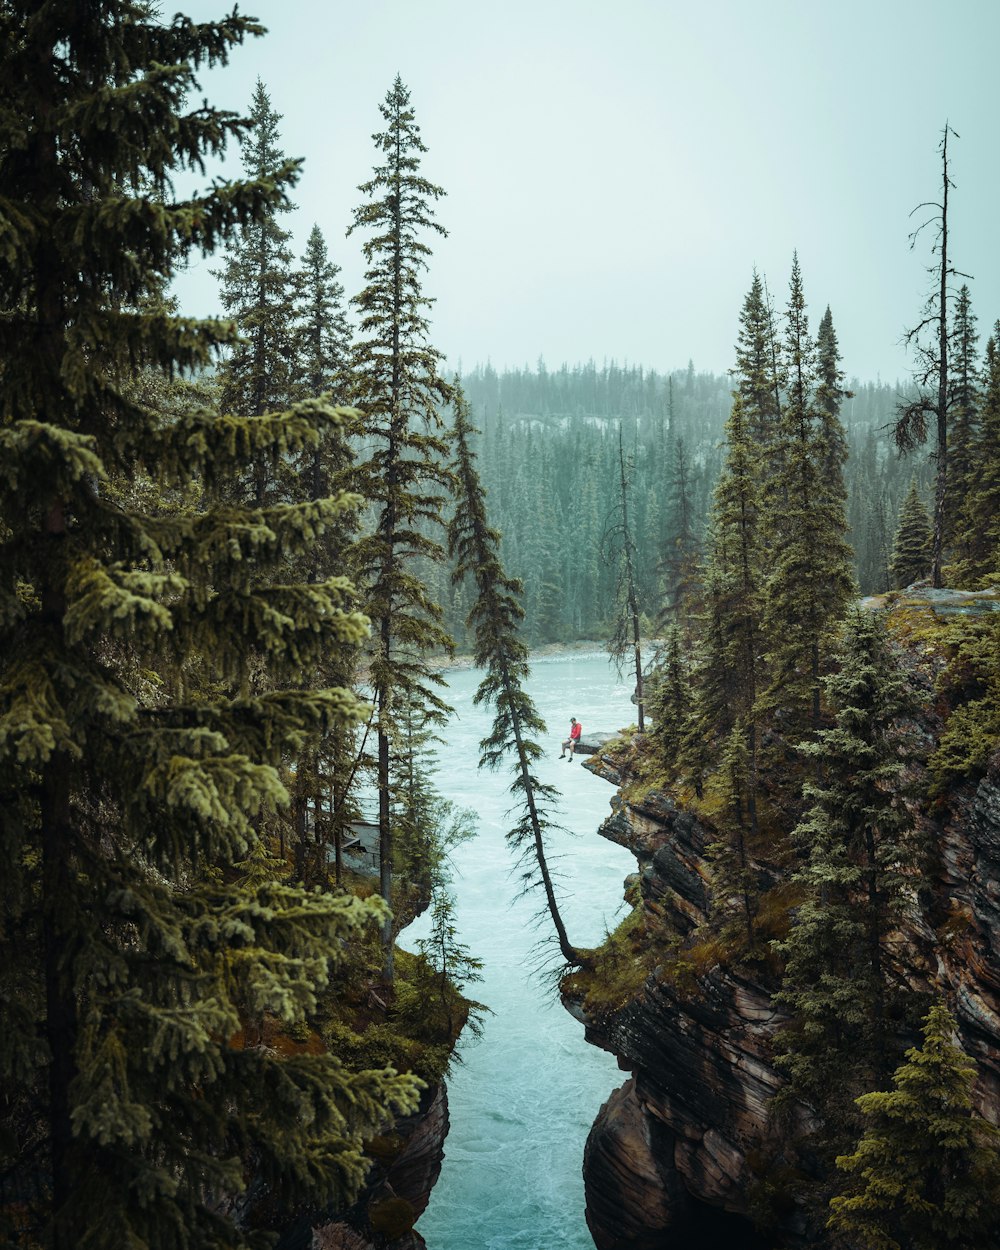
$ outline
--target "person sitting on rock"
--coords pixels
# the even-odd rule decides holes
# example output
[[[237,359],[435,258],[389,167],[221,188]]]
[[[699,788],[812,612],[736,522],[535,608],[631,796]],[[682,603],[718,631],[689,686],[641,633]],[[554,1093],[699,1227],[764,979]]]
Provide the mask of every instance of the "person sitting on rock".
[[[568,758],[571,762],[574,755],[575,749],[579,742],[582,731],[582,727],[581,723],[577,721],[575,717],[570,717],[570,731],[568,739],[562,742],[562,752],[559,758]],[[566,755],[567,747],[569,752],[568,757]]]

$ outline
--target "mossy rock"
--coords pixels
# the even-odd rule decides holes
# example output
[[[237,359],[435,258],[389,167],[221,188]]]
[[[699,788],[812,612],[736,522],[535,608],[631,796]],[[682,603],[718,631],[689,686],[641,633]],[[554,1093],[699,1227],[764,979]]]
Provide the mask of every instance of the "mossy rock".
[[[403,1198],[393,1197],[378,1201],[372,1204],[368,1212],[369,1223],[374,1231],[381,1234],[391,1241],[399,1238],[412,1230],[416,1221],[416,1213],[412,1205]]]
[[[383,1166],[387,1166],[393,1162],[399,1154],[403,1145],[403,1139],[397,1134],[390,1134],[375,1137],[365,1142],[365,1154]]]

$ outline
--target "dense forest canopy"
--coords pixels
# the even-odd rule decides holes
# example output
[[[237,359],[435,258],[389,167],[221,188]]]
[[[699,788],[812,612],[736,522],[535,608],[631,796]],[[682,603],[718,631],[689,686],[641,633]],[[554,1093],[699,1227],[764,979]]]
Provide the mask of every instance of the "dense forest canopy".
[[[723,432],[732,401],[733,377],[695,372],[693,364],[665,375],[636,366],[586,364],[549,371],[540,361],[535,368],[498,372],[487,364],[463,375],[461,381],[481,433],[477,445],[493,523],[502,531],[507,566],[526,582],[526,634],[534,644],[605,638],[613,611],[613,571],[602,557],[602,538],[615,504],[615,462],[619,424],[630,456],[642,605],[651,629],[658,629],[673,598],[685,553],[702,549],[712,492],[724,457]],[[893,582],[889,566],[900,509],[914,475],[926,501],[931,499],[931,467],[926,461],[899,457],[890,434],[901,393],[900,386],[853,380],[841,410],[849,451],[845,475],[849,494],[847,511],[857,580],[863,595],[887,590]],[[461,604],[448,619],[454,632],[461,638]]]

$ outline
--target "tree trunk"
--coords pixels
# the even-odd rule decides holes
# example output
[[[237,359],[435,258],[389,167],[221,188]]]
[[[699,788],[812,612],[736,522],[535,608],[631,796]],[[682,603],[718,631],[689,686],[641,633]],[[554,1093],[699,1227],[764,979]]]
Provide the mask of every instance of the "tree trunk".
[[[948,356],[947,298],[948,262],[948,194],[949,188],[947,146],[949,128],[946,123],[942,143],[942,167],[943,187],[938,308],[938,389],[936,409],[936,453],[935,509],[932,554],[932,586],[938,588],[942,587],[942,569],[947,477]]]

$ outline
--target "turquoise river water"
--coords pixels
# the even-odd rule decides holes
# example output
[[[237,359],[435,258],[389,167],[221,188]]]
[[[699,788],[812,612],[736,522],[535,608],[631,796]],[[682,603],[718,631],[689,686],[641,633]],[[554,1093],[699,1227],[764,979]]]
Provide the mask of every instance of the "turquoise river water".
[[[465,1046],[449,1082],[451,1125],[441,1177],[418,1227],[432,1250],[593,1250],[585,1222],[581,1169],[585,1139],[600,1105],[623,1080],[613,1057],[585,1044],[582,1027],[561,1007],[552,989],[538,973],[538,942],[550,932],[531,923],[541,899],[520,899],[505,838],[511,774],[478,771],[478,742],[489,730],[492,715],[471,703],[481,674],[476,670],[449,672],[449,700],[456,707],[439,752],[438,788],[455,803],[476,813],[478,834],[453,854],[459,939],[484,961],[484,980],[468,991],[491,1008],[482,1040]],[[588,729],[613,731],[635,720],[629,686],[619,680],[605,654],[546,657],[533,662],[529,691],[549,727],[548,753],[539,770],[542,780],[556,784],[564,795],[559,819],[568,832],[552,834],[550,850],[560,866],[569,939],[582,946],[596,945],[621,917],[623,879],[636,868],[632,855],[597,835],[596,828],[609,813],[612,787],[558,756],[572,714]],[[400,944],[409,946],[427,931],[425,916],[404,932]]]

